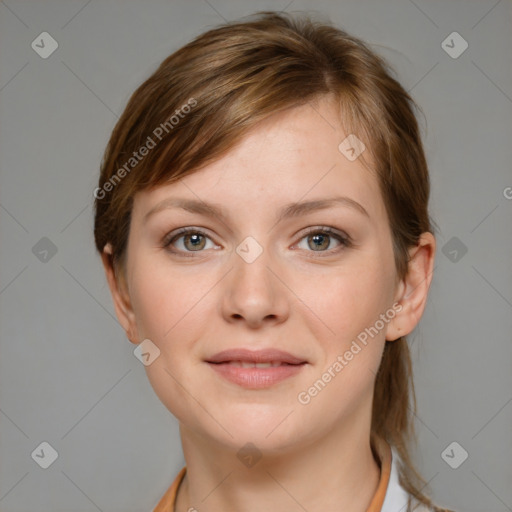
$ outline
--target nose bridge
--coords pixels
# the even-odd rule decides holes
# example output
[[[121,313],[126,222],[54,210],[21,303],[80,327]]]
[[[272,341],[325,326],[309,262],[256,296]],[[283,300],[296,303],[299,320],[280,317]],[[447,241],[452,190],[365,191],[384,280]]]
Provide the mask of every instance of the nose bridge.
[[[232,257],[233,270],[230,274],[229,288],[224,295],[223,308],[223,314],[227,320],[244,319],[252,326],[259,325],[262,321],[270,319],[281,322],[287,315],[288,306],[284,287],[274,275],[277,269],[273,268],[277,263],[270,250],[266,248],[250,235],[242,241],[236,248]],[[274,271],[269,271],[269,266]]]

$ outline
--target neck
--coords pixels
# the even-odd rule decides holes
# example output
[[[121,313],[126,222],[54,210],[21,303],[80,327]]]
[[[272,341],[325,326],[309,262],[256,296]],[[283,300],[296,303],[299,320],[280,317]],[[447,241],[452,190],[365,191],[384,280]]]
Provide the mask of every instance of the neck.
[[[184,454],[187,465],[187,472],[178,493],[175,510],[179,512],[194,510],[205,512],[214,512],[230,510],[242,510],[249,512],[272,510],[289,511],[305,510],[309,512],[342,510],[346,512],[365,512],[375,494],[380,478],[379,466],[373,455],[370,443],[369,429],[362,428],[368,421],[362,422],[349,422],[350,428],[344,427],[333,430],[319,440],[297,447],[291,447],[278,455],[266,452],[252,467],[246,467],[237,457],[237,451],[198,435],[182,425],[180,429]]]

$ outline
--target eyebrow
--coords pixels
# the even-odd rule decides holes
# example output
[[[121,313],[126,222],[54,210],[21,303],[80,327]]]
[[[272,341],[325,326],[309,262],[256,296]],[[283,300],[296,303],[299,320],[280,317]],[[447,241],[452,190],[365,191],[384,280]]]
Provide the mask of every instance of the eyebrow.
[[[286,205],[279,211],[277,218],[276,223],[288,218],[298,217],[313,212],[341,205],[352,209],[370,218],[366,209],[358,202],[348,197],[341,196],[329,198],[304,202],[297,202]],[[180,208],[189,212],[204,215],[210,217],[217,217],[223,221],[227,220],[228,216],[222,205],[190,199],[180,198],[168,198],[155,205],[144,217],[143,222],[146,223],[151,216],[163,210],[174,208]]]

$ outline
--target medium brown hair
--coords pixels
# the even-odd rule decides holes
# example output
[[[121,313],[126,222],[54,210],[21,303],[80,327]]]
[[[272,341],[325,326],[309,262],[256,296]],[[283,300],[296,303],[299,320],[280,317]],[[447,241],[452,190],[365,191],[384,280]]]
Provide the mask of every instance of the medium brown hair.
[[[258,122],[277,112],[315,101],[326,96],[335,98],[339,106],[340,120],[346,134],[354,134],[367,146],[361,160],[377,177],[390,223],[396,269],[399,279],[405,278],[408,267],[408,249],[416,245],[422,232],[434,232],[428,209],[430,187],[428,169],[415,112],[421,110],[396,79],[393,69],[362,41],[326,22],[315,21],[309,16],[298,17],[274,12],[259,12],[253,20],[228,23],[204,33],[165,59],[154,73],[133,94],[113,131],[102,161],[99,182],[96,192],[94,233],[97,250],[101,253],[108,242],[114,247],[112,261],[118,276],[123,277],[133,199],[138,191],[177,181],[225,155]],[[409,349],[405,337],[386,344],[375,384],[371,429],[372,435],[385,440],[397,450],[403,463],[399,468],[401,485],[421,502],[431,506],[431,501],[422,491],[426,484],[413,467],[408,448],[414,436],[413,416],[416,406]],[[129,160],[144,146],[149,149],[140,160]]]

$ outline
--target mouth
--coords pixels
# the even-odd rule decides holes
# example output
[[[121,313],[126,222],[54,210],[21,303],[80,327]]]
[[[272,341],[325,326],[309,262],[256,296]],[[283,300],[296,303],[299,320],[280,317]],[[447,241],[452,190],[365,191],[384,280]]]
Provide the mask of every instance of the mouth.
[[[307,361],[289,353],[273,349],[254,351],[243,349],[234,349],[221,352],[205,361],[219,376],[239,386],[249,389],[263,389],[274,385],[284,380],[299,374],[306,365]]]
[[[256,351],[243,348],[236,348],[222,351],[208,358],[206,362],[213,363],[239,363],[264,364],[277,366],[284,364],[295,365],[308,362],[304,359],[284,351],[276,349],[261,349]]]
[[[214,364],[220,364],[229,365],[234,367],[247,368],[273,368],[283,366],[294,366],[296,365],[284,362],[277,361],[265,362],[261,362],[257,363],[252,361],[228,361],[216,363],[209,361],[209,363]],[[304,363],[297,363],[300,364],[306,364]]]

